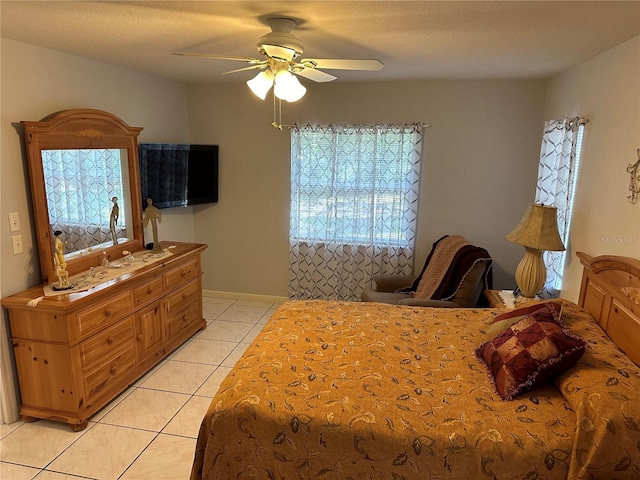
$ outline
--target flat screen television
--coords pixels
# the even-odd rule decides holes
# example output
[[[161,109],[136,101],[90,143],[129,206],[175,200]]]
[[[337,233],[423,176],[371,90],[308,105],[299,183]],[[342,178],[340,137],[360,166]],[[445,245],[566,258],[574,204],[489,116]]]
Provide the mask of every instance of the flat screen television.
[[[140,143],[139,148],[139,159],[143,210],[147,205],[147,199],[151,198],[155,207],[160,208],[185,207],[191,205],[218,202],[218,145],[206,145],[163,143]]]

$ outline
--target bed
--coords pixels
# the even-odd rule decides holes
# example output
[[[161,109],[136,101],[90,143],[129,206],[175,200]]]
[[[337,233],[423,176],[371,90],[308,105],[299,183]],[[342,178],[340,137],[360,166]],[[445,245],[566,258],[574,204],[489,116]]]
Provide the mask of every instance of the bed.
[[[579,253],[584,269],[579,304],[558,300],[566,335],[583,340],[587,347],[575,365],[542,384],[507,401],[500,398],[488,369],[476,352],[496,318],[510,315],[508,311],[496,309],[438,309],[367,303],[327,301],[293,301],[285,303],[275,313],[220,386],[204,418],[197,441],[191,479],[406,479],[640,479],[640,260],[610,256],[593,257]]]

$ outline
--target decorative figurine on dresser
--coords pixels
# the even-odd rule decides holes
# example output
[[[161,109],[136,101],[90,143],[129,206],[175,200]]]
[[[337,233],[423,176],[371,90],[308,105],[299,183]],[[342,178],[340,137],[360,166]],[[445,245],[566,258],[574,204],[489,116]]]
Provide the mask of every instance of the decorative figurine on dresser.
[[[39,122],[22,121],[28,158],[35,223],[43,284],[3,299],[2,306],[8,309],[22,401],[20,412],[25,422],[41,418],[68,423],[75,431],[85,429],[90,417],[194,334],[207,326],[202,314],[201,255],[207,245],[175,242],[160,242],[161,253],[155,254],[144,249],[137,137],[142,129],[129,126],[111,113],[90,109],[76,109],[59,112]],[[54,218],[55,210],[47,208],[51,185],[43,167],[44,159],[52,153],[65,157],[90,154],[107,159],[118,168],[119,177],[127,180],[115,219],[125,232],[121,239],[75,248],[68,238],[66,252],[56,226],[55,245],[51,238],[52,225],[65,225],[65,218]],[[97,193],[98,198],[113,198],[108,191]],[[81,175],[75,171],[65,176],[73,181]],[[69,289],[55,290],[55,285],[66,284]],[[65,162],[65,168],[74,164],[83,162]],[[103,256],[108,259],[107,266],[102,265]]]
[[[54,232],[55,241],[54,239],[54,262],[56,274],[58,278],[57,284],[53,285],[52,289],[56,291],[68,290],[73,288],[73,284],[69,283],[69,278],[64,257],[64,247],[65,243],[60,238],[62,231],[58,230]]]
[[[153,241],[152,253],[161,253],[162,251],[158,238],[158,228],[157,224],[161,222],[162,218],[159,209],[153,206],[152,199],[148,197],[147,202],[147,207],[145,208],[143,222],[144,226],[147,227],[149,223],[151,224]]]

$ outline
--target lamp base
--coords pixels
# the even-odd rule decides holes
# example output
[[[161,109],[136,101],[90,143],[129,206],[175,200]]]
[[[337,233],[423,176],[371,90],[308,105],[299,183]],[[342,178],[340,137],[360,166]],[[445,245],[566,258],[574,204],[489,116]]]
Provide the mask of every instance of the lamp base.
[[[535,299],[536,294],[541,291],[546,281],[546,268],[542,256],[542,250],[525,247],[525,254],[523,258],[520,262],[516,270],[515,277],[516,282],[522,294],[523,301],[530,301]],[[516,303],[521,303],[517,299]]]
[[[532,302],[540,300],[541,299],[537,296],[533,297],[527,297],[523,295],[514,298],[514,305],[519,306],[523,306],[531,302]]]

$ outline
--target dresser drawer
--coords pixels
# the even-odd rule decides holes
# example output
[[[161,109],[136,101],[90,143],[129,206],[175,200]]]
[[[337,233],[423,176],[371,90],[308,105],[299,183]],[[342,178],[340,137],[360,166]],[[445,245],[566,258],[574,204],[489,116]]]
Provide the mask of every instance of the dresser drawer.
[[[81,336],[99,328],[103,328],[104,324],[108,323],[129,312],[132,308],[131,296],[129,292],[124,292],[106,301],[99,303],[94,307],[85,309],[77,313],[77,320],[79,335]]]
[[[135,351],[134,347],[131,343],[130,347],[115,357],[103,362],[94,369],[84,374],[85,390],[85,395],[87,400],[104,391],[109,389],[113,386],[118,384],[120,380],[128,377],[128,373],[135,365]]]
[[[169,317],[167,324],[167,333],[169,340],[179,333],[191,324],[201,319],[199,304],[197,303],[193,303],[182,311],[176,313]]]
[[[201,294],[200,287],[200,283],[198,280],[194,280],[184,287],[166,297],[166,304],[167,312],[170,316],[193,303],[200,304]]]
[[[134,335],[133,319],[128,318],[80,343],[80,353],[84,372],[92,370],[98,365],[114,357],[116,357],[133,345]]]
[[[169,290],[180,285],[190,278],[194,277],[200,274],[200,261],[199,257],[195,257],[166,272],[164,275],[164,281],[165,289]]]
[[[133,289],[134,304],[136,307],[145,303],[151,300],[160,296],[163,291],[163,280],[161,276],[160,276],[138,287]]]

